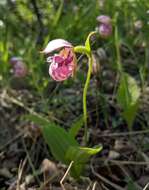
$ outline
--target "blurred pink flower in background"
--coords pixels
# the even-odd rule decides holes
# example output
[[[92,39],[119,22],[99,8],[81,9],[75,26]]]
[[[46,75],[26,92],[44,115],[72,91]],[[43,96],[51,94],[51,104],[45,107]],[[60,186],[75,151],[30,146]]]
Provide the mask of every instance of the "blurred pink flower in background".
[[[106,38],[110,36],[111,36],[112,32],[112,28],[111,19],[109,16],[105,15],[101,15],[97,17],[97,20],[99,23],[98,31],[101,37]]]
[[[11,65],[15,65],[18,61],[22,61],[22,58],[20,57],[12,57],[9,62],[10,62]]]
[[[111,22],[111,18],[109,16],[105,15],[101,15],[96,18],[99,23],[104,24],[110,24]]]
[[[73,50],[73,46],[68,42],[62,39],[58,39],[50,41],[46,47],[42,52],[48,55],[54,51],[61,49],[63,49],[62,50],[52,56],[48,56],[47,61],[47,62],[51,63],[49,67],[49,73],[52,78],[57,81],[63,81],[74,75],[76,68],[76,59],[75,54]]]
[[[101,37],[105,38],[109,37],[112,33],[112,26],[110,25],[105,24],[101,24],[98,29],[99,33],[101,36]]]
[[[21,77],[19,78],[24,77],[26,76],[28,71],[27,72],[27,67],[25,63],[23,62],[22,58],[18,57],[12,57],[10,60],[10,64],[12,64],[12,66],[14,77],[19,77],[17,78]]]

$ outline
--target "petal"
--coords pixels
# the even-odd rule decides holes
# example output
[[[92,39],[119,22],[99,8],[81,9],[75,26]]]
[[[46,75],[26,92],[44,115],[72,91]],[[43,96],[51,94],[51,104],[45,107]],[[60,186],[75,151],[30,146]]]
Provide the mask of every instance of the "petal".
[[[57,81],[63,81],[67,79],[68,77],[72,75],[72,71],[69,71],[68,67],[64,66],[66,65],[55,68],[57,67],[54,67],[54,63],[52,63],[49,67],[49,73],[52,78]]]
[[[53,71],[54,71],[58,68],[58,64],[54,62],[52,62],[49,67],[49,74],[52,75]]]
[[[54,56],[54,62],[59,63],[65,62],[64,61],[63,57],[62,57],[58,55]]]
[[[58,69],[54,71],[53,72],[51,75],[52,78],[56,81],[63,81],[67,79],[67,76],[63,75],[65,76],[61,75],[61,74],[59,69]]]
[[[73,56],[66,58],[65,61],[66,64],[70,64],[73,60]]]
[[[99,28],[99,34],[103,37],[107,37],[111,35],[112,33],[112,26],[110,25],[105,24],[101,24]]]
[[[97,17],[97,21],[103,24],[107,24],[111,23],[111,18],[109,16],[105,15],[101,15]]]
[[[50,41],[46,47],[42,52],[46,54],[50,53],[61,48],[67,47],[71,48],[74,47],[70,44],[72,43],[69,43],[69,42],[62,39],[56,39],[51,41]]]
[[[15,64],[19,61],[22,61],[22,58],[20,57],[12,57],[10,60],[10,64],[14,65]]]
[[[26,76],[27,72],[27,68],[25,64],[23,62],[19,61],[14,65],[13,71],[14,69],[14,76],[17,77],[22,77]]]

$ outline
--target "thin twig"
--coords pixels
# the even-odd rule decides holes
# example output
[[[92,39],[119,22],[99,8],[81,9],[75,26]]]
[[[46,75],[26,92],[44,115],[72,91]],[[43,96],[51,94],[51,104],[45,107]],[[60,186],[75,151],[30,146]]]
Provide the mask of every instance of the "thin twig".
[[[60,184],[63,190],[66,190],[63,184],[63,183],[71,168],[74,162],[75,161],[71,161],[71,164],[70,162],[69,166],[66,171],[64,175],[60,181]]]
[[[107,187],[106,187],[104,183],[101,183],[102,190],[111,190]]]
[[[133,161],[127,161],[113,160],[108,160],[108,162],[109,162],[122,165],[149,165],[149,162],[145,162],[139,161],[141,162]]]
[[[21,161],[19,165],[18,174],[17,185],[16,190],[20,190],[20,183],[22,176],[24,167],[26,163],[27,159],[25,158],[23,162]]]
[[[132,135],[130,136],[144,134],[149,133],[149,130],[142,130],[144,131],[139,131],[125,132],[116,133],[102,134],[97,136],[100,137],[116,137],[123,136],[127,136]]]
[[[116,184],[110,181],[104,177],[100,175],[100,174],[96,172],[92,164],[91,163],[91,168],[92,172],[94,175],[105,183],[111,186],[112,187],[116,189],[114,190],[125,190],[123,188]]]
[[[117,164],[117,165],[121,170],[124,174],[124,176],[128,178],[129,181],[133,181],[133,180],[130,176],[126,170],[123,166],[124,165],[122,165],[118,163]],[[142,190],[142,187],[135,182],[133,182],[134,186],[138,189],[136,190]]]
[[[149,186],[149,182],[148,182],[143,189],[143,190],[147,190],[147,189]]]
[[[97,181],[95,181],[93,185],[92,190],[95,190],[96,189]]]
[[[29,153],[25,144],[24,139],[22,139],[22,142],[24,149],[25,150],[28,161],[33,173],[33,174],[35,177],[39,185],[41,185],[40,179],[38,178],[37,173],[31,159]]]
[[[53,174],[53,175],[49,177],[50,178],[43,182],[45,183],[41,185],[39,189],[40,190],[44,190],[47,184],[51,181],[56,177],[58,176],[57,172],[56,174]]]
[[[18,139],[19,138],[24,135],[24,132],[19,132],[14,138],[10,139],[7,143],[0,147],[0,151],[2,151],[8,146]]]
[[[8,101],[22,108],[31,114],[36,115],[36,116],[41,117],[41,115],[33,110],[33,109],[30,108],[15,98],[14,97],[10,97],[7,93],[6,91],[5,94],[0,95],[0,98]],[[50,116],[52,120],[56,121],[66,126],[67,126],[66,123],[65,123],[53,116]]]
[[[93,184],[91,183],[90,183],[87,188],[86,190],[90,190],[91,185]]]

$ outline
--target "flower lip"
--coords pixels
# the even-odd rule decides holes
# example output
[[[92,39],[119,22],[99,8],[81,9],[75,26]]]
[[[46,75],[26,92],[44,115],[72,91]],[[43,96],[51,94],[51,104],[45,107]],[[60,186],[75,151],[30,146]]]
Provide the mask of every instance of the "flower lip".
[[[52,78],[56,81],[63,81],[74,75],[76,65],[75,64],[75,55],[72,49],[68,48],[63,48],[65,49],[61,50],[59,54],[58,54],[53,55],[55,56],[49,57],[49,62],[51,62],[51,64],[49,66],[49,73]]]
[[[102,23],[103,24],[110,24],[111,22],[111,18],[109,16],[105,15],[101,15],[96,18],[98,22]]]
[[[57,39],[50,41],[46,47],[42,52],[43,53],[48,54],[59,49],[67,47],[70,48],[74,47],[72,45],[72,44],[65,40],[61,39]]]

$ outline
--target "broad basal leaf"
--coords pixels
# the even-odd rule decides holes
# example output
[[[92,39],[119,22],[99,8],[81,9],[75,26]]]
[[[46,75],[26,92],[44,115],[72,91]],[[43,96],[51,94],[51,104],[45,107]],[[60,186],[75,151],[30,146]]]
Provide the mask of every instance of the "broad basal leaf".
[[[35,115],[29,115],[31,116],[26,116],[31,120],[37,124],[40,125],[45,141],[46,141],[50,148],[51,152],[56,159],[63,162],[63,163],[67,164],[69,163],[65,157],[65,155],[68,149],[72,146],[78,146],[78,144],[76,140],[70,135],[69,134],[66,130],[53,122],[49,121],[49,122],[45,119],[39,116]]]
[[[129,127],[131,127],[132,124],[134,119],[137,112],[139,100],[140,92],[140,88],[137,84],[136,80],[128,74],[124,73],[123,72],[118,90],[117,96],[117,100],[123,110],[123,115],[127,122]]]
[[[86,164],[91,156],[96,154],[102,150],[102,146],[95,147],[95,148],[79,147],[72,147],[74,146],[70,147],[66,153],[66,159],[70,161],[68,162],[74,161],[71,171],[72,176],[76,177],[77,178],[79,177]]]
[[[82,126],[83,126],[84,122],[83,116],[78,117],[80,118],[76,118],[78,119],[74,122],[73,123],[71,127],[70,126],[69,134],[74,137],[77,135]]]

